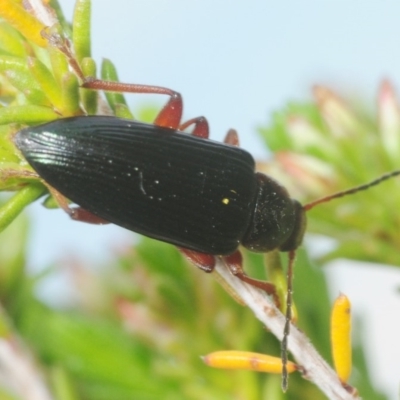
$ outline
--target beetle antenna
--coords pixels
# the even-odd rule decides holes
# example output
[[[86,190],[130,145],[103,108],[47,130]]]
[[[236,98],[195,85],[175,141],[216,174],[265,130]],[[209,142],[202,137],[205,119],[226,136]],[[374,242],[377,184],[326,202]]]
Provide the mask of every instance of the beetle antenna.
[[[306,212],[307,211],[319,204],[330,201],[330,200],[346,196],[357,192],[362,191],[379,184],[384,181],[396,176],[400,175],[400,170],[394,170],[396,171],[389,172],[370,182],[359,186],[354,187],[350,189],[338,192],[321,198],[304,205],[303,208]]]
[[[290,332],[290,325],[292,317],[292,300],[293,284],[292,286],[293,278],[293,267],[296,253],[295,249],[288,252],[287,286],[286,310],[285,319],[285,323],[282,342],[281,345],[282,372],[282,390],[286,392],[288,385],[288,371],[287,373],[288,349],[287,347],[288,343],[288,339]]]

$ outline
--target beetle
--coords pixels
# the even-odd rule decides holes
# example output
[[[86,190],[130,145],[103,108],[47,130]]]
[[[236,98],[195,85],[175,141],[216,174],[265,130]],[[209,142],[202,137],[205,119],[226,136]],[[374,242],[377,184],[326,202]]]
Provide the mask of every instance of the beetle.
[[[109,116],[87,116],[61,119],[42,125],[23,129],[15,136],[15,142],[29,163],[46,182],[82,208],[105,220],[150,237],[198,252],[216,255],[229,255],[235,252],[240,244],[252,251],[264,252],[277,248],[284,251],[296,248],[303,233],[304,212],[300,203],[290,198],[286,190],[272,179],[261,173],[255,173],[255,163],[251,155],[241,148],[195,137],[172,129]]]
[[[110,222],[142,234],[177,246],[193,263],[206,272],[212,272],[215,266],[215,256],[222,256],[232,272],[242,280],[273,294],[276,290],[272,284],[248,277],[243,271],[239,245],[256,252],[280,251],[289,252],[292,266],[295,251],[302,242],[306,226],[306,212],[317,204],[365,189],[400,173],[393,171],[367,184],[328,196],[304,206],[290,197],[286,189],[270,177],[255,171],[255,161],[249,153],[238,147],[237,131],[229,130],[223,144],[210,140],[207,119],[200,117],[181,123],[183,104],[180,93],[163,87],[113,82],[89,78],[83,83],[82,88],[119,92],[167,94],[170,98],[151,125],[111,116],[82,116],[60,119],[41,125],[22,129],[14,136],[14,142],[31,166],[48,187],[60,204],[73,219],[97,223]],[[182,131],[192,125],[194,129],[190,135]],[[65,198],[77,204],[77,208],[70,207]]]
[[[330,195],[305,205],[291,198],[285,188],[268,176],[255,171],[255,161],[248,152],[238,147],[237,131],[230,130],[222,144],[208,139],[208,123],[203,116],[181,123],[183,103],[180,94],[169,89],[153,86],[120,83],[89,79],[82,86],[89,89],[143,93],[168,94],[170,98],[153,123],[149,124],[108,116],[83,116],[60,119],[41,125],[22,129],[14,136],[14,142],[31,166],[48,187],[61,206],[75,219],[95,223],[110,222],[142,234],[177,246],[180,251],[203,271],[212,272],[216,263],[215,256],[222,257],[232,273],[242,280],[264,290],[277,298],[274,285],[251,278],[243,272],[239,244],[254,252],[284,251],[289,253],[286,314],[286,320],[282,344],[283,388],[287,388],[287,341],[290,328],[291,310],[292,274],[295,252],[302,242],[306,226],[306,211],[321,203],[366,189],[399,174],[400,170],[392,171],[366,184]],[[193,124],[192,135],[182,131]],[[65,197],[79,206],[70,207]]]
[[[237,250],[240,244],[253,251],[265,252],[274,249],[288,251],[299,246],[305,230],[305,214],[299,202],[291,199],[285,188],[271,178],[256,172],[254,159],[249,153],[238,147],[238,137],[236,131],[230,129],[223,144],[209,140],[208,122],[203,116],[181,123],[183,104],[181,95],[173,90],[156,86],[129,84],[87,78],[81,87],[88,89],[122,92],[165,94],[169,99],[151,125],[109,116],[82,116],[59,119],[42,125],[24,128],[15,135],[14,142],[31,166],[48,187],[60,205],[73,219],[96,223],[110,222],[150,237],[176,245],[187,258],[204,271],[212,272],[215,266],[215,256],[223,256],[230,270],[241,279],[275,295],[274,285],[248,277],[242,269],[241,253]],[[189,126],[193,127],[191,135],[183,132]],[[70,208],[66,198],[79,206]]]

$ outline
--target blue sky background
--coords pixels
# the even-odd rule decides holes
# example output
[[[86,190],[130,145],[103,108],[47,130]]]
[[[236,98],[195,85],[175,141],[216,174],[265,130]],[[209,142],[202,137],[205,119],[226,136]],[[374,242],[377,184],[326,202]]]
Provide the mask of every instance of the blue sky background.
[[[221,140],[228,129],[234,126],[241,134],[241,145],[258,157],[267,155],[256,135],[256,127],[269,121],[272,112],[282,107],[287,101],[310,99],[310,87],[316,83],[326,84],[350,96],[358,96],[370,109],[375,105],[377,88],[382,77],[387,77],[400,87],[400,1],[351,1],[337,0],[301,1],[233,0],[229,2],[213,0],[117,0],[112,1],[93,1],[92,48],[94,58],[99,61],[104,57],[111,59],[117,66],[121,81],[164,86],[182,92],[186,118],[203,115],[209,119],[212,139]],[[358,311],[368,316],[366,328],[369,340],[370,358],[374,366],[373,372],[380,384],[393,398],[397,398],[400,376],[398,340],[400,328],[397,318],[400,300],[393,295],[377,304],[374,299],[391,294],[400,281],[399,274],[394,270],[384,272],[371,268],[367,270],[343,264],[331,269],[335,294],[340,290],[349,295]],[[35,224],[30,246],[32,269],[40,268],[72,254],[99,260],[109,257],[113,249],[132,240],[132,234],[114,226],[90,226],[69,221],[66,215],[60,211],[46,212],[38,204],[30,208]],[[166,101],[162,96],[131,95],[131,105],[156,102],[161,105]],[[71,19],[74,1],[60,0],[67,17]],[[381,295],[373,283],[381,282]],[[383,301],[388,305],[382,310]]]

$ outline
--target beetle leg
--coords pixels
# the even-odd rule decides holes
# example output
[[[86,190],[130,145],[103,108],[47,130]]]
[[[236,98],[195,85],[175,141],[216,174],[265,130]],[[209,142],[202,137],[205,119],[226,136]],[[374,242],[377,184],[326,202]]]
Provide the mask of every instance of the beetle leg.
[[[157,86],[136,84],[130,84],[118,82],[102,80],[93,78],[87,78],[81,86],[82,87],[87,89],[129,93],[154,94],[164,94],[170,96],[169,100],[156,117],[154,124],[158,126],[167,127],[174,129],[178,129],[181,121],[183,108],[183,103],[181,95],[179,93],[167,88]]]
[[[171,128],[174,129],[178,129],[180,123],[182,118],[183,107],[183,103],[181,95],[174,91],[169,100],[162,109],[159,113],[154,121],[154,125]]]
[[[209,137],[209,125],[207,120],[205,117],[201,116],[202,117],[193,118],[187,121],[179,126],[179,130],[183,131],[184,130],[191,125],[194,125],[193,131],[190,133],[194,136],[206,139],[210,138]]]
[[[229,129],[224,139],[224,143],[234,146],[239,146],[239,137],[237,131],[234,129]]]
[[[162,94],[169,95],[170,99],[168,101],[159,113],[154,121],[154,125],[176,129],[183,130],[192,124],[195,125],[193,130],[192,135],[203,138],[209,138],[209,128],[207,120],[203,117],[194,118],[182,124],[180,124],[182,118],[183,106],[183,101],[181,96],[179,93],[167,88],[149,85],[131,84],[103,80],[92,78],[87,78],[81,86],[87,89],[129,93],[156,94]]]
[[[274,285],[268,282],[255,279],[248,276],[245,273],[242,266],[242,256],[239,250],[231,255],[222,257],[222,259],[233,275],[245,282],[264,291],[273,297],[278,308],[281,305]],[[194,251],[183,248],[178,248],[190,262],[202,270],[208,273],[213,272],[216,263],[215,260],[215,256]]]
[[[109,224],[110,222],[101,218],[90,212],[80,207],[69,207],[68,209],[68,213],[71,219],[82,222],[99,225]]]
[[[264,291],[269,295],[273,296],[275,303],[279,308],[280,304],[280,301],[276,291],[275,285],[269,282],[263,281],[249,277],[244,271],[243,268],[242,256],[239,250],[231,255],[222,257],[225,263],[233,275],[237,277],[241,280],[251,285]]]
[[[187,249],[178,247],[179,251],[192,263],[197,267],[203,271],[207,273],[209,273],[213,272],[216,263],[215,260],[215,256],[203,253],[202,253]]]
[[[79,207],[70,207],[67,199],[60,193],[52,187],[45,182],[46,181],[40,180],[47,188],[57,203],[72,219],[93,224],[105,224],[110,222],[104,220],[84,209]],[[3,180],[11,178],[16,177],[24,179],[28,178],[39,179],[39,175],[35,172],[27,170],[10,170],[12,169],[2,171],[0,176]]]
[[[60,207],[69,215],[71,219],[92,224],[97,224],[99,225],[104,224],[108,224],[109,222],[80,207],[71,207],[66,198],[59,192],[49,185],[47,183],[46,185],[49,191]]]

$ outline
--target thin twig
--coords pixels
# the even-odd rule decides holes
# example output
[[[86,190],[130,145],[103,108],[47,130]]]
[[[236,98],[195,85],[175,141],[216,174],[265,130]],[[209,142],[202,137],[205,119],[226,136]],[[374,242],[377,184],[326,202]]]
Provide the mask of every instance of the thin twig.
[[[318,386],[323,393],[331,400],[362,400],[357,395],[349,393],[342,385],[333,369],[329,366],[312,345],[310,341],[295,325],[291,324],[290,329],[290,336],[288,342],[288,348],[298,364],[304,368],[304,378],[308,379]],[[271,297],[270,297],[260,290],[243,282],[232,275],[231,273],[221,260],[218,260],[215,270],[240,297],[243,301],[253,312],[258,319],[282,342],[285,323],[285,317],[275,305]]]

